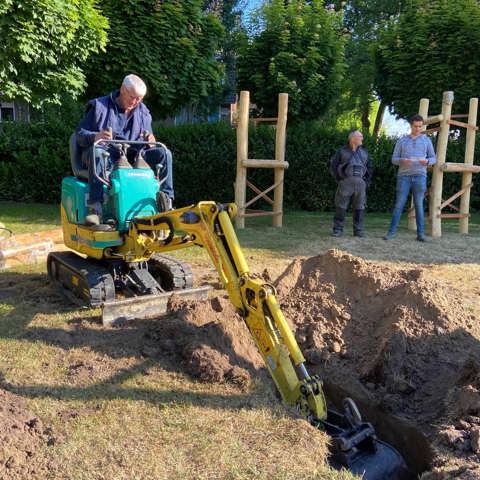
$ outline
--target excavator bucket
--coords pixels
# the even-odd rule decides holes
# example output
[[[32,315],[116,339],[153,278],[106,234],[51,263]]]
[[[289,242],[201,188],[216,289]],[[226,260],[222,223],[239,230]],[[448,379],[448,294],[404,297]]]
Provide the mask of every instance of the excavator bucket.
[[[416,478],[408,469],[399,453],[391,446],[379,440],[375,440],[374,445],[374,449],[371,453],[365,452],[356,459],[348,468],[352,473],[362,476],[362,480],[412,480]]]
[[[377,438],[373,426],[367,422],[363,422],[355,404],[350,398],[344,400],[345,413],[341,414],[334,410],[329,409],[327,419],[323,421],[321,426],[331,438],[331,448],[332,454],[330,458],[331,465],[337,469],[345,468],[354,474],[361,476],[363,480],[413,480],[417,477],[409,470],[401,454],[393,447]]]

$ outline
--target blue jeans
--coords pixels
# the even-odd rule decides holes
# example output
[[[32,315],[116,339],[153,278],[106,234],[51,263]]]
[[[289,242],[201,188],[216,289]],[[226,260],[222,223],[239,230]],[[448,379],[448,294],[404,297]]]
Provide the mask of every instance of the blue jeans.
[[[423,202],[426,190],[426,176],[420,175],[415,175],[411,176],[397,176],[396,193],[396,200],[393,212],[393,214],[388,234],[393,235],[395,234],[404,208],[407,201],[410,191],[412,191],[414,201],[417,229],[417,236],[424,236],[424,217]]]
[[[174,195],[173,184],[172,155],[169,149],[161,147],[156,147],[145,150],[144,155],[145,160],[153,170],[157,173],[157,166],[159,166],[159,180],[161,183],[161,190],[167,194],[173,201]],[[112,146],[108,147],[97,146],[95,149],[95,168],[98,176],[107,181],[115,163],[119,156],[118,150]],[[103,184],[95,177],[93,169],[93,163],[91,160],[92,148],[84,149],[83,156],[83,160],[84,164],[88,165],[89,177],[89,187],[90,189],[89,200],[90,205],[97,202],[103,203]],[[132,147],[127,150],[127,158],[132,164],[138,151]],[[103,155],[106,153],[110,155]]]

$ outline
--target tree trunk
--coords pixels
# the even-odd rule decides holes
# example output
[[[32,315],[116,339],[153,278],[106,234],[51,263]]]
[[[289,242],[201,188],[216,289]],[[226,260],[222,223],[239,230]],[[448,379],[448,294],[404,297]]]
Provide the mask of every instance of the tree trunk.
[[[373,137],[376,139],[378,138],[383,120],[385,111],[387,106],[386,102],[382,99],[380,102],[379,108],[377,112],[373,133]]]
[[[369,117],[370,113],[370,104],[367,99],[362,99],[361,104],[361,115],[362,129],[365,134],[369,133],[370,131],[370,127],[371,125]]]

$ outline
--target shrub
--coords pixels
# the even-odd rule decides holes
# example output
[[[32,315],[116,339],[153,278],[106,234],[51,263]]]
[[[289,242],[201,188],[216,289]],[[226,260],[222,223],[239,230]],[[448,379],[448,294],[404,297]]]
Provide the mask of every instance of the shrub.
[[[52,118],[47,115],[45,121],[27,124],[13,123],[0,125],[0,199],[54,203],[59,202],[61,180],[63,176],[70,174],[68,139],[78,119],[74,111],[66,115]],[[234,184],[236,172],[236,145],[235,130],[225,123],[158,127],[155,131],[157,138],[171,148],[174,158],[174,180],[177,206],[183,206],[202,200],[215,200],[221,202],[234,201]],[[349,132],[329,129],[312,122],[294,125],[287,129],[286,160],[291,164],[285,174],[285,208],[323,211],[332,210],[336,185],[329,172],[328,166],[330,157],[345,141]],[[372,211],[391,211],[395,195],[395,170],[390,161],[394,140],[382,137],[376,142],[366,136],[365,144],[374,164],[374,180],[368,192],[368,209]],[[273,128],[266,126],[250,129],[249,158],[273,158],[275,133]],[[265,188],[273,183],[273,171],[258,169],[249,172],[249,179],[260,188]],[[446,174],[444,178],[444,199],[448,197],[460,188],[461,174]],[[462,139],[450,142],[447,161],[463,162],[464,143]],[[480,209],[480,189],[476,183],[472,191],[471,209]]]

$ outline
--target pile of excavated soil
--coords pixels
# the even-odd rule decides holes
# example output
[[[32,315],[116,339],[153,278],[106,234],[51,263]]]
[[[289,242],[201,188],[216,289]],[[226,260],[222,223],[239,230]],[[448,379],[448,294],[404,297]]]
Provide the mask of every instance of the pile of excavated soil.
[[[187,302],[172,297],[170,308],[172,314],[155,322],[147,334],[150,343],[146,346],[146,354],[150,356],[152,347],[163,355],[169,355],[181,359],[187,372],[201,381],[219,383],[228,382],[243,386],[248,385],[252,376],[263,366],[262,359],[253,342],[243,319],[239,316],[227,298],[218,297],[202,302],[197,301]]]
[[[281,304],[286,317],[290,319],[298,341],[313,370],[320,373],[326,382],[343,387],[349,393],[371,405],[411,421],[430,437],[435,436],[434,444],[455,451],[454,456],[473,466],[478,465],[480,450],[480,341],[474,334],[477,319],[462,306],[462,293],[439,281],[428,279],[424,270],[418,268],[398,270],[366,261],[338,251],[330,251],[326,254],[304,260],[295,260],[276,281]]]
[[[480,478],[475,469],[480,463],[480,341],[475,334],[477,318],[463,307],[461,293],[446,283],[431,279],[425,269],[396,269],[366,261],[332,249],[324,255],[293,261],[275,283],[282,309],[290,323],[312,371],[320,374],[326,383],[344,388],[348,394],[381,411],[402,417],[416,426],[429,437],[436,449],[433,459],[438,471],[450,469],[450,473],[429,478]],[[150,343],[163,355],[168,354],[180,358],[189,373],[203,381],[214,382],[233,382],[244,386],[262,368],[263,363],[243,322],[226,298],[215,298],[205,302],[172,302],[173,315],[154,323],[148,334]]]
[[[38,450],[45,445],[52,445],[56,442],[50,427],[45,427],[39,419],[27,410],[24,399],[0,388],[0,479],[23,480],[35,475],[47,477],[49,472],[51,473],[51,466],[46,464],[45,457],[37,455]]]
[[[421,269],[395,270],[388,267],[376,265],[337,251],[331,251],[324,255],[293,262],[276,282],[282,307],[286,316],[292,320],[296,336],[308,361],[321,367],[323,375],[331,381],[349,383],[378,401],[387,410],[422,423],[429,423],[447,414],[461,415],[480,413],[480,398],[468,393],[478,389],[473,379],[480,371],[480,341],[470,333],[476,319],[462,307],[461,294],[441,282],[426,279]]]

